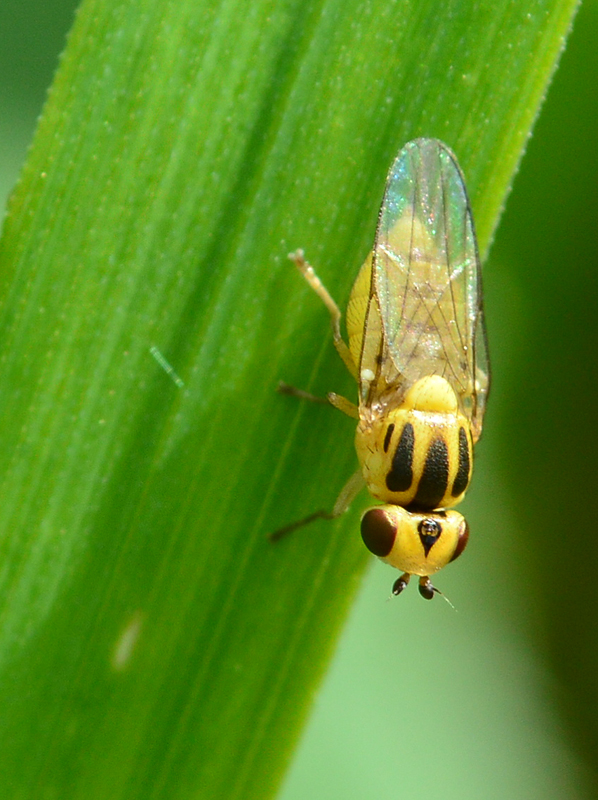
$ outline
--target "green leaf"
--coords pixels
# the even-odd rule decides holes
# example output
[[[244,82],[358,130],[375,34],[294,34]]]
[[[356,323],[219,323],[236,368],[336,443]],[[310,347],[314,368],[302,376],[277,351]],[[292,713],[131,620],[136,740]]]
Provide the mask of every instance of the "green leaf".
[[[90,0],[80,10],[6,221],[0,247],[2,364],[2,613],[0,663],[2,694],[0,781],[17,798],[266,798],[276,790],[368,558],[356,535],[358,506],[337,524],[320,523],[273,546],[267,533],[316,509],[329,507],[355,465],[351,424],[328,408],[304,405],[275,394],[278,379],[320,392],[353,390],[331,345],[326,316],[285,258],[288,250],[303,246],[331,291],[342,302],[370,245],[387,168],[402,143],[419,135],[439,137],[455,150],[466,175],[484,254],[577,3],[542,0],[485,4],[335,0],[144,2]]]

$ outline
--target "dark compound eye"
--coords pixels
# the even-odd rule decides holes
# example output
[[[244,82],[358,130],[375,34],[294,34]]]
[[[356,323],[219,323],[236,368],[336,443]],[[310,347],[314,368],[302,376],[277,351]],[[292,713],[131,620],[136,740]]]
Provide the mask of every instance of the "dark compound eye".
[[[390,520],[388,514],[381,508],[372,508],[365,512],[361,522],[361,533],[364,543],[370,552],[379,557],[386,557],[391,551],[394,544],[397,532],[396,524]]]
[[[463,520],[460,527],[457,546],[456,547],[452,557],[451,557],[450,561],[454,561],[455,559],[459,557],[464,550],[468,542],[469,534],[469,526],[467,521]]]

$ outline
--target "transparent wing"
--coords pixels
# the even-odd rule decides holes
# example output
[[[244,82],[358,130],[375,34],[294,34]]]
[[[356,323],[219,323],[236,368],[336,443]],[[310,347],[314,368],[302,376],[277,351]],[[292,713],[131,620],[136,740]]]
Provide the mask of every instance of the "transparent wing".
[[[452,152],[438,140],[418,139],[409,143],[402,149],[390,170],[379,218],[373,257],[371,284],[359,369],[362,402],[372,404],[387,391],[402,392],[422,376],[441,374],[451,383],[461,401],[462,409],[472,421],[474,440],[479,437],[489,384],[489,375],[482,307],[481,274],[472,217],[461,171]]]

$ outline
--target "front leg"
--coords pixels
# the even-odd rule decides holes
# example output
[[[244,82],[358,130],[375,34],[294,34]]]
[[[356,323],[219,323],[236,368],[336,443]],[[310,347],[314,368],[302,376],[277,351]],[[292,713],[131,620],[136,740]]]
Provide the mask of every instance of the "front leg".
[[[277,388],[278,393],[296,397],[300,399],[319,404],[330,404],[350,417],[359,420],[359,411],[358,406],[339,394],[331,392],[324,398],[311,394],[311,393],[288,384],[283,381],[279,381]]]

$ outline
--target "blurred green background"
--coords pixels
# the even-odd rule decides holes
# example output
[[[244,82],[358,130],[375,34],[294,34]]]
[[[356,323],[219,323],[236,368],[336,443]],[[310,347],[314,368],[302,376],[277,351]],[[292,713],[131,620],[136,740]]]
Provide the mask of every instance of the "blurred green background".
[[[456,607],[456,612],[440,600],[425,604],[414,591],[387,603],[394,574],[381,564],[373,564],[351,616],[282,794],[283,800],[418,797],[467,798],[584,798],[597,796],[598,723],[597,544],[593,511],[598,474],[595,455],[598,450],[597,408],[598,246],[598,158],[595,137],[597,118],[598,1],[590,0],[583,6],[514,185],[484,273],[494,383],[486,428],[478,451],[474,485],[464,506],[473,535],[466,556],[442,576],[441,587]],[[15,180],[74,13],[75,3],[5,0],[0,7],[0,191],[4,198]],[[482,508],[494,526],[481,526]]]

